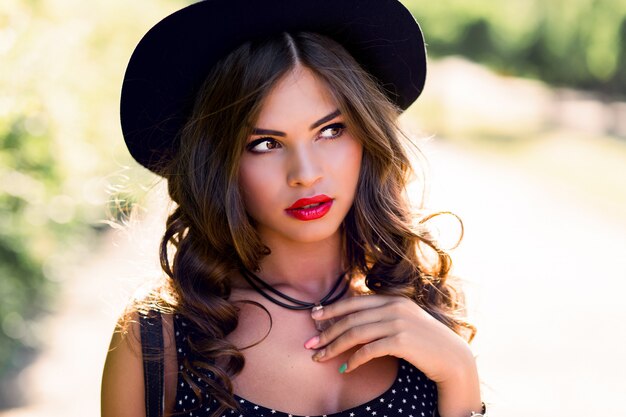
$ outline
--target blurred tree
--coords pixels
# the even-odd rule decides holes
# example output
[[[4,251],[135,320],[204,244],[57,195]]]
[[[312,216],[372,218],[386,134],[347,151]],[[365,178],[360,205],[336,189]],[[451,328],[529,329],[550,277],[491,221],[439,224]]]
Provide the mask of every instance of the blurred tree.
[[[619,91],[624,89],[626,85],[626,16],[623,16],[619,30],[619,42],[617,46],[617,60],[616,64],[617,70],[608,84],[609,88],[614,91]]]
[[[45,208],[48,195],[58,189],[59,176],[49,149],[50,137],[44,127],[37,124],[36,115],[30,117],[20,114],[8,119],[0,119],[0,159],[2,163],[0,171],[1,190],[0,197],[0,209],[3,213],[0,222],[0,321],[0,376],[19,367],[28,355],[28,351],[39,344],[38,336],[32,323],[49,306],[50,296],[54,289],[53,281],[47,279],[41,266],[45,263],[48,250],[54,249],[55,243],[62,239],[57,230],[48,223],[54,222],[46,216]]]
[[[423,27],[431,56],[458,54],[488,65],[502,72],[516,75],[536,77],[555,85],[575,87],[595,90],[611,96],[626,96],[626,62],[624,55],[626,34],[623,27],[626,17],[626,0],[509,0],[502,2],[482,0],[447,0],[425,3],[414,0],[404,0],[405,5],[410,8]]]
[[[0,9],[0,186],[0,375],[0,409],[15,398],[5,389],[16,384],[2,385],[2,379],[17,372],[34,352],[43,345],[45,334],[38,325],[41,314],[56,310],[57,293],[63,279],[98,241],[93,234],[106,229],[101,222],[110,219],[118,221],[126,216],[141,191],[140,187],[124,187],[126,164],[131,159],[123,149],[118,112],[121,80],[133,47],[143,33],[162,16],[180,7],[181,1],[161,0],[126,2],[99,0],[87,3],[77,0],[3,0]],[[147,174],[139,173],[132,178],[139,183]]]

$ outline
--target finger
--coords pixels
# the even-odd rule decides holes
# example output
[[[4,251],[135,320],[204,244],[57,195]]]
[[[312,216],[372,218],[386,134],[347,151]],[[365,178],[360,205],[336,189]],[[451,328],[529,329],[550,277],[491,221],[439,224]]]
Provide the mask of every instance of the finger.
[[[350,328],[335,340],[317,352],[311,359],[321,362],[331,359],[357,346],[366,344],[382,338],[389,337],[391,333],[388,326],[382,323],[369,324]]]
[[[373,359],[393,354],[392,350],[393,342],[392,338],[384,338],[382,339],[376,340],[361,347],[350,357],[344,366],[342,366],[343,372],[350,372]]]
[[[373,308],[370,309],[359,311],[349,314],[322,332],[316,337],[311,339],[305,343],[305,347],[315,349],[326,346],[351,328],[362,326],[366,324],[381,322],[384,316],[382,308]]]
[[[369,308],[379,307],[392,301],[395,297],[379,295],[363,295],[348,298],[323,307],[323,308],[312,311],[311,316],[317,320],[324,320],[348,314]]]
[[[402,297],[387,297],[387,302],[378,307],[360,310],[343,317],[318,335],[305,342],[304,347],[308,349],[318,349],[330,343],[350,328],[364,325],[370,323],[377,323],[383,321],[390,321],[390,325],[398,331],[404,330],[402,317],[414,313],[411,309],[419,309],[419,307],[411,301]]]

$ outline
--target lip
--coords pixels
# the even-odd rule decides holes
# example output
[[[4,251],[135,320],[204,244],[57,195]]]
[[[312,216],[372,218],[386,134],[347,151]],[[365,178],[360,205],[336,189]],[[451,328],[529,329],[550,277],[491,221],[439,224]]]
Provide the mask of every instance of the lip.
[[[308,205],[320,203],[324,203],[332,200],[332,198],[326,195],[322,194],[311,197],[306,198],[302,198],[293,203],[291,206],[286,209],[287,210],[301,209],[303,207]]]
[[[333,203],[333,199],[325,195],[318,195],[313,197],[300,199],[295,202],[288,208],[284,210],[288,215],[302,221],[306,221],[318,219],[326,215],[331,208]],[[319,204],[315,207],[303,208],[306,206],[313,204]]]

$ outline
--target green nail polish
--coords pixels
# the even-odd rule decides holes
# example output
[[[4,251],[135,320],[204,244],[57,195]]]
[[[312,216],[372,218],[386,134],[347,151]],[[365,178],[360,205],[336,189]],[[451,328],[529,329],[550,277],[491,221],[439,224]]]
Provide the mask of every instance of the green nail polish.
[[[343,374],[347,369],[347,363],[343,363],[340,367],[339,369],[339,373]]]

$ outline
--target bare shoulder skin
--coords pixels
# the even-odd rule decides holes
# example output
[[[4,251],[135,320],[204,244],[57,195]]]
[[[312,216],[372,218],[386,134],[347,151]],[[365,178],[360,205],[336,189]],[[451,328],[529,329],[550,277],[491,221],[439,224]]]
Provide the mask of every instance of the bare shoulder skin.
[[[139,323],[135,313],[125,332],[120,332],[121,326],[119,321],[113,334],[104,367],[101,390],[101,417],[145,417],[143,366]],[[166,416],[170,413],[174,406],[176,390],[177,361],[172,316],[163,314],[163,329],[165,353],[165,379],[164,386],[165,392]]]

